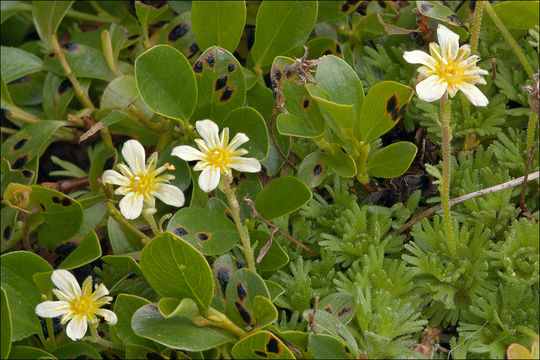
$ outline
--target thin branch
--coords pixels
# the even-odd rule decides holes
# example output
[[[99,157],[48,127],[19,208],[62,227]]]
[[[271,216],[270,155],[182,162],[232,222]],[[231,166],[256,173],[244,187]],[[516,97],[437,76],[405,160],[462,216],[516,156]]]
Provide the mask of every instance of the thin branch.
[[[525,152],[528,154],[528,159],[525,172],[524,179],[522,186],[522,190],[521,194],[520,205],[522,211],[525,211],[525,198],[528,179],[528,177],[532,160],[533,156],[534,153],[539,144],[539,142],[535,142],[537,143],[533,145],[530,150]]]
[[[525,176],[491,187],[473,192],[450,200],[450,207],[454,205],[473,198],[492,193],[500,191],[513,187],[518,186],[525,182]],[[436,212],[441,210],[441,205],[439,204],[424,211],[416,216],[401,227],[397,232],[399,234],[403,232],[422,219]],[[531,181],[539,178],[540,174],[540,171],[536,171],[536,172],[529,175],[526,181]]]
[[[39,185],[67,194],[78,189],[83,188],[89,185],[89,177],[84,177],[82,178],[78,178],[66,179],[55,182],[43,182]]]
[[[308,252],[313,255],[320,258],[320,255],[315,252],[305,245],[287,233],[282,230],[278,227],[269,221],[265,219],[259,214],[255,208],[253,201],[246,196],[242,199],[247,202],[250,208],[252,217],[256,218],[260,220],[270,227],[276,230],[288,239]]]

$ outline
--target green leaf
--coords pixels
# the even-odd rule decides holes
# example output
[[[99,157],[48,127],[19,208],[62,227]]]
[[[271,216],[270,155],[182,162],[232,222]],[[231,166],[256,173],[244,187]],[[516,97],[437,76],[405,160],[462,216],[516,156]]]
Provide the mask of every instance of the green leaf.
[[[110,243],[114,254],[118,255],[140,251],[142,249],[143,245],[140,238],[130,232],[125,226],[117,222],[110,216],[107,221],[107,229]]]
[[[283,176],[274,180],[269,184],[259,193],[254,202],[256,210],[261,216],[270,221],[277,218],[287,215],[297,210],[305,204],[311,199],[312,195],[310,190],[302,181],[295,177],[289,176]]]
[[[8,302],[11,313],[13,335],[12,336],[12,341],[19,341],[33,334],[41,333],[41,325],[35,312],[35,308],[42,300],[38,289],[33,281],[33,275],[36,273],[52,271],[53,269],[44,259],[37,255],[26,251],[16,251],[5,254],[0,257],[1,261],[1,282],[2,286],[6,292]],[[16,348],[12,348],[12,356]]]
[[[153,343],[146,339],[135,334],[131,326],[131,320],[134,313],[141,307],[150,303],[147,299],[138,296],[126,294],[119,294],[115,302],[113,311],[117,314],[118,321],[114,328],[121,341],[126,344],[136,344],[149,347],[153,347]]]
[[[227,285],[225,303],[225,315],[239,326],[243,328],[250,325],[255,326],[263,319],[267,319],[267,317],[258,317],[255,312],[254,303],[254,298],[257,296],[270,297],[268,290],[262,278],[257,274],[245,268],[243,268],[233,273]],[[265,305],[259,304],[260,311]],[[267,310],[262,311],[267,314]]]
[[[92,345],[82,342],[72,342],[60,346],[51,353],[59,359],[76,358],[80,358],[101,359],[100,355]]]
[[[38,209],[38,211],[32,214],[30,221],[36,221],[41,224],[37,227],[37,231],[40,243],[50,250],[52,250],[60,243],[74,236],[80,229],[83,219],[83,209],[79,202],[57,191],[37,185],[33,185],[27,186],[19,184],[9,184],[4,194],[4,200],[14,207],[25,210]],[[71,219],[66,223],[65,219]]]
[[[38,73],[27,75],[15,80],[7,85],[7,87],[15,104],[19,106],[28,106],[37,105],[42,103],[42,95],[45,76],[44,72],[38,72]]]
[[[164,165],[166,162],[172,165],[176,168],[167,172],[168,173],[176,177],[168,182],[171,184],[179,188],[184,191],[188,188],[191,183],[191,170],[187,162],[183,160],[178,157],[171,154],[173,148],[184,143],[180,141],[176,141],[170,143],[162,152],[158,160],[158,167]]]
[[[313,355],[317,359],[353,359],[352,355],[348,347],[344,341],[333,336],[326,334],[318,334],[310,333],[309,338],[309,348]]]
[[[316,22],[317,16],[317,1],[266,1],[261,4],[257,14],[255,32],[255,39],[253,47],[251,51],[256,68],[261,68],[271,64],[276,56],[286,53],[290,49],[304,42],[311,32]]]
[[[41,349],[33,347],[27,346],[22,346],[14,346],[11,350],[9,359],[19,359],[23,360],[36,359],[56,359],[55,356]]]
[[[333,20],[343,16],[351,13],[359,6],[361,2],[360,0],[352,1],[348,0],[336,1],[324,1],[318,0],[318,8],[317,23]]]
[[[270,247],[266,252],[261,261],[256,264],[256,268],[260,271],[274,271],[286,265],[289,261],[289,257],[275,238],[274,238]],[[269,233],[259,230],[255,230],[249,234],[252,243],[258,242],[257,243],[253,250],[256,257],[260,254],[261,248],[268,242],[270,235]]]
[[[344,147],[334,142],[329,149],[327,149],[323,157],[325,164],[339,175],[346,178],[353,177],[357,171],[356,164],[350,154],[346,151]]]
[[[103,92],[100,105],[101,109],[112,108],[124,108],[135,101],[139,95],[136,84],[135,77],[132,75],[124,75],[115,79],[109,83]]]
[[[107,163],[111,160],[113,165],[117,157],[117,150],[114,148],[109,148],[105,147],[100,150],[94,157],[91,162],[90,167],[88,178],[89,178],[89,184],[91,189],[94,193],[98,192],[101,187],[97,180],[102,176],[105,169],[104,168]]]
[[[102,254],[100,245],[99,240],[94,230],[93,230],[88,233],[71,253],[62,262],[58,267],[60,269],[66,269],[68,270],[80,267],[89,263],[101,257],[101,253]]]
[[[316,151],[306,156],[303,160],[298,167],[298,171],[297,175],[308,187],[312,188],[320,185],[326,176],[327,168],[324,162],[324,155],[321,151]]]
[[[74,1],[52,1],[48,2],[38,1],[32,1],[32,14],[37,33],[44,42],[47,48],[50,48],[51,44],[50,40],[52,35],[55,34],[62,20]]]
[[[3,78],[0,73],[1,87],[1,107],[6,109],[10,109],[14,107],[14,105],[10,94],[5,82]]]
[[[4,206],[0,211],[2,240],[0,243],[0,249],[2,253],[20,241],[22,237],[22,229],[16,229],[16,224],[18,211],[8,206]]]
[[[416,156],[417,148],[412,142],[401,141],[392,144],[376,152],[368,161],[367,166],[367,170],[370,175],[383,178],[390,178],[397,177],[405,173]]]
[[[319,309],[324,310],[329,313],[334,315],[337,318],[344,324],[348,324],[353,318],[353,316],[356,310],[356,305],[355,298],[348,293],[334,293],[325,297],[319,301]]]
[[[41,121],[37,123],[27,125],[15,134],[2,143],[1,148],[2,157],[9,161],[12,169],[17,169],[21,168],[31,160],[38,154],[41,153],[53,134],[61,125],[61,123],[56,121]]]
[[[209,118],[219,124],[227,115],[231,111],[244,105],[246,91],[245,86],[245,80],[242,68],[237,59],[228,51],[219,47],[213,46],[202,53],[193,66],[193,70],[197,80],[198,96],[196,109],[192,116],[193,120]]]
[[[194,321],[199,312],[198,311],[197,305],[193,300],[189,298],[185,298],[181,300],[174,298],[161,298],[158,304],[158,308],[161,314],[166,318],[170,318],[175,316],[179,316],[187,318]]]
[[[324,55],[332,54],[343,58],[343,54],[339,42],[333,38],[320,36],[322,37],[314,37],[308,41],[305,45],[308,49],[308,51],[306,59],[310,60],[314,59],[318,59]],[[287,56],[293,57],[300,58],[304,56],[305,50],[303,45],[299,45],[292,49],[288,52]]]
[[[215,295],[212,302],[212,307],[219,311],[223,312],[225,311],[226,293],[226,289],[229,282],[232,276],[238,269],[237,263],[233,259],[229,254],[225,254],[216,259],[212,265],[212,269],[215,287]]]
[[[11,183],[17,183],[27,185],[31,183],[35,179],[35,175],[37,171],[38,161],[38,157],[34,157],[36,158],[25,164],[25,166],[18,169],[12,169],[9,163],[6,159],[2,158],[1,161],[1,171],[2,175],[1,188],[1,193],[4,193],[7,187]]]
[[[105,58],[102,52],[92,47],[83,44],[67,43],[62,46],[62,49],[65,56],[66,60],[76,77],[85,78],[93,78],[108,81],[112,81],[116,77],[112,72],[108,66]],[[43,61],[45,68],[53,72],[59,76],[65,76],[65,72],[56,57],[58,57],[54,51],[50,51],[45,56]]]
[[[0,358],[7,359],[11,348],[12,340],[12,321],[10,308],[8,302],[7,295],[5,290],[2,286],[1,290],[0,307],[0,315],[2,319],[0,329]]]
[[[158,8],[154,8],[153,6],[147,5],[139,1],[135,1],[135,10],[140,23],[142,28],[148,28],[148,26],[152,24],[162,15],[170,8],[166,4]]]
[[[358,15],[354,17],[353,24],[353,29],[354,33],[358,35],[363,41],[367,41],[376,39],[383,36],[388,35],[386,31],[385,27],[379,20],[380,15],[377,11],[372,13],[364,16]]]
[[[202,351],[207,350],[234,340],[232,334],[220,329],[206,326],[202,327],[194,325],[192,321],[184,317],[173,317],[168,319],[162,316],[156,305],[149,304],[138,309],[133,316],[131,324],[135,334],[149,339],[171,348],[192,351]]]
[[[140,55],[135,62],[135,74],[138,90],[146,106],[153,111],[159,114],[182,121],[189,118],[193,112],[197,99],[197,86],[193,72],[187,59],[176,49],[168,45],[157,45]]]
[[[500,2],[493,5],[496,14],[506,27],[512,30],[527,30],[538,26],[538,21],[540,9],[537,3],[526,1],[510,1],[506,2]],[[483,26],[496,27],[489,16],[485,16]]]
[[[316,102],[311,101],[309,93],[304,85],[297,83],[303,81],[290,67],[295,61],[290,58],[279,56],[274,60],[271,70],[271,83],[273,88],[277,87],[281,89],[286,100],[285,107],[288,113],[282,113],[277,116],[276,122],[279,132],[284,135],[313,138],[323,135],[326,130],[326,122],[322,115]]]
[[[239,42],[243,32],[246,18],[246,6],[244,1],[195,1],[192,5],[191,13],[193,30],[198,44],[203,49],[216,45],[233,52],[236,48]]]
[[[12,16],[22,11],[26,10],[28,5],[26,4],[22,1],[5,1],[0,3],[0,5],[1,23],[5,23],[3,22],[8,19]]]
[[[182,54],[192,61],[194,57],[200,53],[199,47],[195,40],[194,32],[193,32],[191,24],[191,14],[189,11],[183,13],[167,24],[165,28],[161,31],[158,39],[158,43],[170,45],[182,52]]]
[[[295,357],[283,342],[275,335],[268,331],[264,330],[248,334],[235,344],[231,351],[232,358],[241,359],[295,359]]]
[[[265,283],[267,287],[270,294],[270,297],[272,301],[274,300],[285,292],[285,290],[282,286],[275,282],[269,280],[265,280]]]
[[[38,72],[42,70],[42,61],[34,55],[18,48],[1,46],[0,48],[0,52],[2,60],[1,65],[1,71],[2,77],[6,83],[9,83],[24,76]]]
[[[239,236],[236,228],[233,222],[224,215],[204,209],[188,207],[178,210],[168,223],[167,230],[180,237],[189,243],[204,255],[221,255],[233,248],[235,244],[239,243]]]
[[[382,81],[371,88],[362,105],[360,116],[360,120],[355,130],[356,136],[361,140],[368,143],[389,131],[401,118],[404,115],[406,106],[411,100],[413,93],[413,89],[405,85],[391,81]]]
[[[450,7],[444,5],[438,1],[422,1],[418,0],[420,1],[416,1],[417,7],[420,13],[426,17],[442,21],[445,23],[455,26],[461,27],[465,27],[461,21]]]
[[[315,329],[320,333],[323,331],[331,335],[336,336],[344,340],[346,344],[350,347],[353,354],[353,358],[356,358],[358,354],[358,349],[356,341],[354,337],[348,328],[333,315],[325,311],[317,311],[314,319]],[[303,314],[304,319],[308,321],[309,315],[313,314],[313,310],[306,310]]]
[[[232,139],[236,133],[244,133],[250,140],[241,147],[249,151],[247,156],[261,160],[265,159],[268,154],[269,148],[269,136],[265,121],[258,111],[250,107],[240,107],[230,112],[221,125],[221,127],[228,127],[230,132],[230,138]]]
[[[76,94],[70,81],[66,78],[60,77],[51,72],[48,72],[43,85],[43,92],[42,96],[43,108],[48,119],[61,119],[65,118],[65,113],[68,105]]]
[[[252,305],[253,312],[255,319],[255,328],[261,328],[276,321],[278,317],[278,312],[276,308],[268,297],[258,295],[253,298]]]
[[[158,294],[164,297],[190,298],[194,300],[202,311],[206,311],[213,297],[213,278],[211,270],[203,255],[188,243],[170,233],[164,233],[154,238],[145,246],[141,254],[140,265],[146,279]]]

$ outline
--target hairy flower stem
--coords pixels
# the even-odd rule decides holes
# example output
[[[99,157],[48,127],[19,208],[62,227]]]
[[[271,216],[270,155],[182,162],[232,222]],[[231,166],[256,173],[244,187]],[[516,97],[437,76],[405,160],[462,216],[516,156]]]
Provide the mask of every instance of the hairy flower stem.
[[[221,179],[220,189],[224,192],[227,197],[230,207],[232,215],[234,221],[241,239],[248,267],[252,271],[256,273],[255,263],[253,255],[253,252],[251,248],[249,236],[243,225],[242,221],[240,217],[240,206],[237,198],[234,191],[230,186],[230,177],[224,175]]]
[[[534,113],[536,112],[531,111],[529,118],[527,129],[526,146],[526,151],[530,151],[532,147],[534,142],[534,138],[536,127],[536,123],[538,118],[538,114]]]
[[[441,108],[441,121],[443,156],[443,175],[441,191],[441,200],[443,212],[443,217],[445,228],[445,232],[449,250],[452,258],[457,258],[456,246],[454,241],[453,234],[450,211],[450,178],[451,156],[451,131],[450,127],[451,109],[451,103],[446,94],[441,98],[440,106]]]
[[[153,214],[149,213],[145,213],[145,210],[143,210],[143,215],[145,219],[146,219],[152,230],[152,231],[156,236],[162,233],[163,232],[159,227],[156,222]]]
[[[473,16],[473,24],[471,32],[471,41],[470,39],[471,54],[473,55],[477,54],[480,31],[480,28],[482,20],[483,11],[484,5],[484,1],[475,1],[475,8]]]
[[[530,78],[533,78],[533,70],[523,51],[520,47],[516,41],[512,36],[504,24],[499,18],[496,14],[492,6],[489,2],[480,1],[475,3],[483,3],[484,8],[486,12],[490,17],[514,52],[522,64],[522,65]]]

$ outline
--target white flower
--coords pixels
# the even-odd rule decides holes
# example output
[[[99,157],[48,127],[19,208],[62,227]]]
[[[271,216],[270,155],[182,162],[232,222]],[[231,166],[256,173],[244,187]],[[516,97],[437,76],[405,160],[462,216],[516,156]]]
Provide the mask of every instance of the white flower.
[[[87,331],[88,324],[96,326],[98,322],[96,315],[102,316],[109,324],[114,325],[117,321],[117,317],[114,312],[106,309],[100,309],[100,307],[111,302],[113,297],[107,296],[109,293],[105,285],[101,283],[92,293],[92,279],[90,275],[83,283],[82,290],[76,279],[69,271],[63,270],[54,270],[51,276],[51,279],[58,289],[53,289],[52,291],[60,301],[46,301],[37,305],[35,311],[38,316],[45,318],[52,318],[61,316],[61,323],[64,324],[69,321],[66,331],[68,337],[75,341],[82,338]]]
[[[175,179],[173,175],[158,175],[167,170],[174,170],[174,166],[167,164],[156,169],[157,157],[157,153],[153,153],[149,158],[145,166],[145,152],[143,147],[137,140],[129,140],[124,145],[122,149],[122,154],[128,165],[123,164],[119,164],[118,167],[121,173],[113,170],[106,170],[102,177],[103,182],[121,186],[115,190],[115,194],[121,195],[125,195],[120,202],[119,207],[123,216],[128,219],[135,219],[141,214],[145,200],[151,209],[155,206],[155,196],[168,205],[179,207],[183,205],[185,200],[184,195],[181,190],[174,186],[166,183],[170,180]]]
[[[197,171],[203,170],[198,179],[199,187],[206,192],[210,192],[216,188],[219,182],[220,174],[224,174],[228,176],[232,176],[231,169],[243,172],[258,172],[262,169],[259,161],[254,158],[242,158],[241,156],[247,154],[247,150],[238,147],[248,141],[249,139],[244,133],[238,133],[229,144],[229,129],[225,127],[219,137],[219,127],[211,120],[196,121],[195,127],[202,138],[194,140],[201,151],[189,146],[184,145],[175,147],[172,151],[172,155],[177,156],[186,161],[200,160],[193,169]]]
[[[431,42],[429,48],[431,56],[424,52],[417,50],[404,53],[403,57],[407,62],[424,65],[417,70],[426,78],[415,86],[420,99],[430,102],[441,98],[447,90],[452,98],[460,89],[474,106],[487,106],[488,100],[485,96],[474,84],[487,84],[482,76],[489,73],[475,65],[481,58],[476,55],[470,56],[470,45],[459,46],[459,36],[439,23],[437,33],[439,44]]]

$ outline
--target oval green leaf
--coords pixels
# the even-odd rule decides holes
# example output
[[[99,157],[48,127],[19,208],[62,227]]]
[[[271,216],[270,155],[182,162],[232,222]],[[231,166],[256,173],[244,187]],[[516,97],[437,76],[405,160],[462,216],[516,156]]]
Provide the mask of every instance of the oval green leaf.
[[[258,111],[250,107],[242,107],[234,110],[229,113],[223,122],[222,127],[228,127],[230,132],[230,138],[232,139],[234,135],[241,132],[247,135],[250,140],[242,146],[242,147],[249,151],[247,156],[261,160],[265,159],[268,154],[269,148],[269,136],[265,121]]]
[[[277,218],[287,215],[297,210],[309,201],[312,196],[310,189],[298,178],[290,176],[283,176],[274,180],[264,188],[258,195],[255,200],[255,207],[258,213],[266,219],[270,221]]]
[[[153,111],[167,117],[182,121],[189,118],[193,112],[197,99],[197,85],[194,74],[188,61],[183,54],[171,46],[167,45],[157,45],[140,55],[135,62],[135,75],[138,90],[146,106]]]
[[[32,1],[32,14],[34,23],[38,34],[48,47],[51,45],[50,41],[50,37],[55,34],[62,20],[74,1],[53,1],[49,2],[39,1]]]
[[[264,330],[258,332],[252,333],[244,337],[234,345],[231,351],[232,356],[236,359],[295,359],[295,357],[283,342],[275,335],[269,331]]]
[[[417,147],[411,142],[402,141],[400,142],[394,143],[378,151],[368,160],[367,167],[367,171],[371,176],[385,178],[391,178],[399,176],[406,172],[416,155]]]
[[[150,303],[147,299],[134,295],[124,294],[120,294],[116,299],[114,306],[114,312],[116,313],[118,320],[115,326],[115,330],[119,338],[126,344],[136,344],[144,346],[152,346],[152,344],[149,340],[136,335],[131,327],[131,319],[136,310]]]
[[[326,177],[327,167],[324,162],[324,155],[321,151],[316,151],[306,156],[303,160],[298,167],[298,171],[297,175],[305,184],[311,188],[318,186],[324,179]]]
[[[236,49],[243,32],[246,18],[246,6],[244,1],[196,1],[192,3],[191,16],[193,29],[198,45],[203,49],[213,46],[219,46],[232,52]]]
[[[213,277],[210,267],[203,255],[187,242],[170,233],[164,233],[154,238],[145,246],[141,254],[140,265],[146,279],[157,293],[163,297],[192,298],[202,311],[207,311],[213,296]]]

